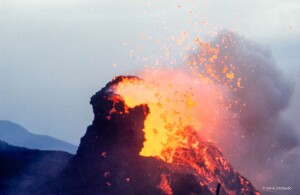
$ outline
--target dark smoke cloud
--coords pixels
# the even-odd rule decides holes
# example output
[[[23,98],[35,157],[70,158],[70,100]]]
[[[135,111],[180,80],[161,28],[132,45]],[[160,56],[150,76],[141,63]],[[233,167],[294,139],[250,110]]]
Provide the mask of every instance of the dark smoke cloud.
[[[299,170],[300,166],[299,134],[294,126],[282,117],[282,112],[288,108],[293,93],[294,85],[282,72],[276,65],[276,60],[273,58],[270,50],[261,46],[254,42],[231,32],[224,31],[220,33],[211,44],[213,46],[220,45],[220,53],[218,58],[213,65],[214,72],[221,78],[218,82],[223,83],[226,79],[222,71],[225,65],[233,64],[235,77],[228,86],[232,85],[233,87],[228,87],[230,95],[230,101],[233,102],[231,110],[232,114],[224,124],[223,129],[219,132],[224,132],[217,140],[224,152],[235,168],[247,177],[253,182],[258,190],[262,190],[262,187],[275,186],[290,186],[294,190],[285,193],[289,193],[294,194],[300,190],[299,182],[296,178],[300,174]],[[236,91],[232,90],[240,77],[242,88]],[[202,53],[193,54],[194,60]],[[232,116],[237,116],[231,120]]]

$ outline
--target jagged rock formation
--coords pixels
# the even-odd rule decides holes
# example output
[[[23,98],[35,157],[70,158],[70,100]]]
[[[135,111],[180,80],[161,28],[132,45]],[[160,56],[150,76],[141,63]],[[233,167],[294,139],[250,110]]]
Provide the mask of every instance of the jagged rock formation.
[[[6,193],[23,194],[104,194],[110,195],[129,194],[157,195],[164,194],[180,195],[185,194],[214,194],[218,183],[222,185],[220,194],[255,194],[259,193],[248,180],[235,171],[226,161],[220,150],[212,143],[200,139],[197,134],[190,126],[180,131],[181,142],[172,154],[172,161],[168,162],[156,157],[144,157],[139,155],[145,138],[143,130],[146,117],[151,111],[145,103],[132,108],[128,107],[121,96],[114,93],[114,87],[125,79],[139,79],[135,77],[124,77],[120,76],[111,81],[100,91],[91,98],[91,103],[93,107],[94,117],[93,123],[87,129],[86,133],[82,138],[76,155],[72,157],[68,153],[58,152],[45,152],[14,147],[0,142],[0,189],[4,189]],[[166,155],[171,151],[165,150]]]
[[[145,118],[149,112],[147,105],[142,105],[132,108],[128,108],[120,96],[110,91],[110,87],[123,79],[119,76],[99,92],[94,95],[91,100],[95,117],[92,125],[88,127],[87,131],[81,141],[78,151],[65,171],[62,177],[61,181],[65,181],[57,193],[84,194],[167,194],[171,193],[175,194],[183,194],[180,192],[199,194],[211,194],[206,186],[201,186],[197,181],[196,177],[191,174],[186,174],[177,172],[170,169],[168,164],[155,158],[143,157],[138,155],[143,146],[144,138],[144,134],[143,130]]]
[[[228,164],[218,148],[211,143],[205,142],[198,138],[196,134],[191,137],[201,143],[196,148],[189,146],[179,147],[175,152],[173,162],[169,163],[154,157],[143,157],[138,154],[143,147],[144,137],[143,129],[145,120],[150,111],[147,105],[139,105],[133,108],[128,108],[123,99],[120,95],[114,93],[113,88],[124,79],[138,79],[135,77],[122,77],[120,76],[111,81],[100,91],[93,96],[90,103],[92,104],[95,117],[92,125],[88,127],[87,131],[82,139],[77,153],[72,160],[60,179],[63,183],[56,193],[85,194],[199,194],[213,194],[219,182],[225,187],[220,191],[224,194],[231,193],[240,193],[253,194],[258,193],[250,182],[233,170],[233,168]],[[186,130],[193,134],[192,129],[187,128]],[[208,158],[212,162],[208,165]]]

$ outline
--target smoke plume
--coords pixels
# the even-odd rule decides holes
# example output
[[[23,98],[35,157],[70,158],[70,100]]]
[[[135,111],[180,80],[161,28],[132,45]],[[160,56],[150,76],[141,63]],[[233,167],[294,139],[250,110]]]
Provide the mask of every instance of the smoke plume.
[[[143,148],[149,148],[148,152],[141,152],[142,155],[151,156],[159,155],[160,151],[159,144],[163,143],[161,148],[169,144],[172,147],[166,132],[186,126],[193,126],[201,137],[215,141],[222,149],[225,155],[237,170],[250,179],[259,190],[266,191],[267,187],[289,187],[293,188],[284,193],[293,193],[297,190],[296,179],[300,165],[299,135],[293,125],[282,117],[282,113],[288,108],[293,93],[294,85],[277,66],[270,50],[252,41],[231,32],[223,31],[213,41],[204,43],[199,38],[195,39],[200,48],[189,55],[186,65],[190,71],[178,69],[147,70],[140,74],[144,81],[145,85],[131,85],[120,89],[118,93],[125,97],[126,103],[136,105],[146,102],[150,107],[150,114],[145,122],[146,141]],[[156,151],[151,149],[147,142],[153,143],[157,141],[155,145]],[[158,116],[168,116],[157,120]]]
[[[210,42],[210,47],[218,49],[218,56],[216,60],[210,61],[202,59],[211,57],[205,51],[201,50],[191,55],[189,64],[198,69],[193,71],[200,75],[204,75],[220,85],[227,93],[227,107],[222,109],[228,109],[226,119],[222,123],[223,125],[214,131],[216,133],[213,138],[217,141],[233,166],[251,180],[258,189],[264,191],[263,187],[275,187],[279,186],[292,187],[294,193],[297,187],[296,178],[299,173],[299,133],[297,134],[296,128],[282,117],[282,112],[288,108],[293,92],[293,85],[277,66],[270,50],[263,47],[252,41],[233,33],[224,31],[219,34],[214,41]]]

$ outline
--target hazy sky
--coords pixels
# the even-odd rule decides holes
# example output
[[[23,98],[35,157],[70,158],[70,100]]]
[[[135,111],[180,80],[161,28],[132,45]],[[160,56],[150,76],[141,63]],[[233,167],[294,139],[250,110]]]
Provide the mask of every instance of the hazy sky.
[[[92,110],[89,104],[90,97],[115,76],[119,74],[133,74],[147,66],[157,63],[161,66],[168,66],[168,59],[160,63],[155,60],[161,58],[162,45],[168,45],[171,36],[180,36],[183,31],[187,31],[192,39],[198,36],[208,39],[222,29],[232,30],[271,49],[279,67],[295,82],[296,89],[291,107],[286,113],[286,117],[297,125],[300,116],[298,98],[300,94],[298,85],[300,78],[300,2],[296,0],[255,0],[251,1],[241,0],[180,0],[85,0],[0,0],[0,119],[13,121],[20,124],[32,132],[40,134],[47,134],[73,143],[78,144],[87,127],[92,121]],[[170,56],[178,61],[175,66],[180,66],[179,50],[170,47]],[[156,44],[161,41],[165,44]]]

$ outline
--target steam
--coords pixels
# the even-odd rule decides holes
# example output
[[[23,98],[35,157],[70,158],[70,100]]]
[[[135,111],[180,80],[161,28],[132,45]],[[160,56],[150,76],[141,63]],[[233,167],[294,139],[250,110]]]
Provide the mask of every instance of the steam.
[[[250,40],[230,32],[221,32],[211,44],[213,46],[220,46],[218,60],[214,61],[212,65],[213,72],[219,77],[214,80],[228,90],[228,102],[230,108],[222,127],[215,131],[214,139],[217,141],[233,166],[254,183],[258,190],[262,190],[262,187],[277,186],[293,187],[293,192],[298,188],[296,183],[297,181],[296,177],[299,173],[300,164],[299,151],[299,135],[294,127],[281,116],[282,112],[288,108],[293,92],[293,85],[276,66],[276,61],[272,56],[271,51]],[[225,80],[222,76],[222,69],[227,65],[233,65],[234,78],[228,84],[223,85]],[[210,72],[206,71],[204,65],[196,60],[201,54],[201,50],[197,53],[193,53],[192,58],[199,68],[199,72],[204,73],[207,77],[211,77]],[[240,80],[241,88],[236,88],[234,84]]]

